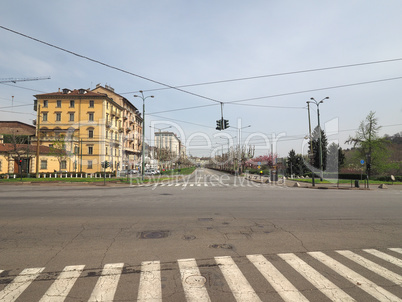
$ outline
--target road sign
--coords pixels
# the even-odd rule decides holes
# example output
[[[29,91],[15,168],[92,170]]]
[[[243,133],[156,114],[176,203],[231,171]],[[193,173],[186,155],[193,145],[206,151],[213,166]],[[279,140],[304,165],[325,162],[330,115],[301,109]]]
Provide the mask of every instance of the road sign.
[[[258,169],[262,168],[260,167],[262,166],[258,165]]]
[[[360,159],[360,164],[363,165],[364,165],[365,161],[362,159],[361,161]]]
[[[261,162],[258,162],[259,167],[261,164]]]

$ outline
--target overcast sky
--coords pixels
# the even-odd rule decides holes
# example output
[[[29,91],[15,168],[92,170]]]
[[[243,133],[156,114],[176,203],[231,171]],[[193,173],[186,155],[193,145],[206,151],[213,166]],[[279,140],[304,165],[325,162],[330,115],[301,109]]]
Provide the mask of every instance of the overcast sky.
[[[241,130],[242,143],[256,145],[256,154],[268,154],[272,143],[280,156],[286,156],[292,147],[298,153],[307,153],[303,137],[308,135],[308,119],[306,101],[313,97],[318,101],[329,96],[320,107],[321,126],[325,127],[329,141],[335,141],[345,148],[344,142],[355,130],[371,110],[375,112],[382,129],[381,134],[393,134],[402,131],[402,17],[402,2],[394,0],[382,1],[269,1],[189,1],[182,0],[148,1],[75,1],[27,1],[14,0],[0,2],[0,25],[9,29],[123,70],[127,73],[79,57],[0,28],[0,70],[2,79],[51,76],[50,80],[10,83],[0,85],[0,120],[16,120],[31,124],[36,115],[32,106],[35,94],[53,92],[61,88],[94,88],[97,83],[110,85],[142,111],[142,100],[132,96],[139,90],[156,98],[146,100],[146,138],[150,137],[150,121],[157,128],[173,127],[166,130],[176,132],[187,145],[202,144],[207,140],[211,141],[210,147],[189,148],[189,153],[196,155],[208,155],[210,149],[229,142],[221,136],[228,136],[230,143],[238,141],[239,132],[235,127],[251,126]],[[171,86],[178,86],[245,78],[251,79],[180,88],[186,91],[170,89],[153,90],[166,87],[155,82]],[[229,120],[230,129],[216,132],[216,120],[222,116],[219,102],[223,102],[224,118]],[[295,72],[383,61],[387,62],[299,73]],[[316,106],[312,105],[311,111],[312,127],[317,125]],[[172,110],[205,105],[209,106],[183,110]],[[365,82],[375,82],[369,84],[353,85]]]

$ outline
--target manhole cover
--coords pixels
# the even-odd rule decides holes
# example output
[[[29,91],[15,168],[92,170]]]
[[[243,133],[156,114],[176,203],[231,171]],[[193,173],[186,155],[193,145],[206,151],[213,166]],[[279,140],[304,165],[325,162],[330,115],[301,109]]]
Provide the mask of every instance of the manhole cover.
[[[214,219],[212,218],[198,218],[198,221],[211,221]]]
[[[225,249],[233,249],[233,246],[229,244],[214,244],[210,245],[211,248],[220,249],[218,248]]]
[[[196,236],[192,235],[185,235],[181,238],[184,240],[192,240],[196,239]]]
[[[190,276],[185,279],[185,283],[193,287],[203,287],[206,282],[206,278],[202,276],[198,275],[192,275],[194,276]]]
[[[140,238],[143,239],[158,239],[167,237],[169,235],[169,231],[144,231],[140,233]]]

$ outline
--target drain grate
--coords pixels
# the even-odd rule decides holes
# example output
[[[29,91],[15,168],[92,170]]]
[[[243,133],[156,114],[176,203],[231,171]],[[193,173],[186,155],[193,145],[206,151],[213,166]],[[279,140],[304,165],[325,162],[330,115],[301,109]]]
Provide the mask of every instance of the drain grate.
[[[184,240],[192,240],[196,239],[196,236],[192,235],[185,235],[181,238]]]
[[[141,232],[139,236],[141,240],[142,239],[157,239],[164,238],[168,237],[169,233],[170,232],[165,230],[163,231],[145,231]]]
[[[198,221],[213,221],[213,218],[198,218]]]
[[[219,249],[233,249],[233,246],[229,244],[213,244],[209,246],[212,248]]]

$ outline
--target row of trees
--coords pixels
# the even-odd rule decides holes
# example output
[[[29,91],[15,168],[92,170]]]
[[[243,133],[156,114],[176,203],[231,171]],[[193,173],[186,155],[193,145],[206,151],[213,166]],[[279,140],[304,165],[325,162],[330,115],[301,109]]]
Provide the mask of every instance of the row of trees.
[[[400,174],[401,165],[400,158],[392,158],[392,153],[390,149],[390,145],[395,144],[397,145],[402,144],[402,132],[392,136],[379,137],[379,131],[382,127],[378,125],[378,120],[375,116],[375,112],[371,111],[367,116],[360,124],[354,136],[350,136],[345,143],[352,145],[352,151],[351,161],[359,163],[363,158],[365,165],[365,171],[369,178],[373,175],[381,175],[387,172],[394,171]],[[296,154],[294,150],[290,151],[287,158],[287,163],[286,174],[291,174],[304,175],[312,170],[316,171],[320,171],[319,147],[319,130],[317,126],[312,134],[312,138],[309,142],[309,153],[307,157],[300,154]],[[322,148],[323,170],[329,172],[337,172],[343,167],[346,161],[345,152],[337,144],[333,143],[328,146],[328,141],[325,132],[321,129]],[[361,170],[358,163],[356,166]],[[312,146],[313,153],[310,152]]]

